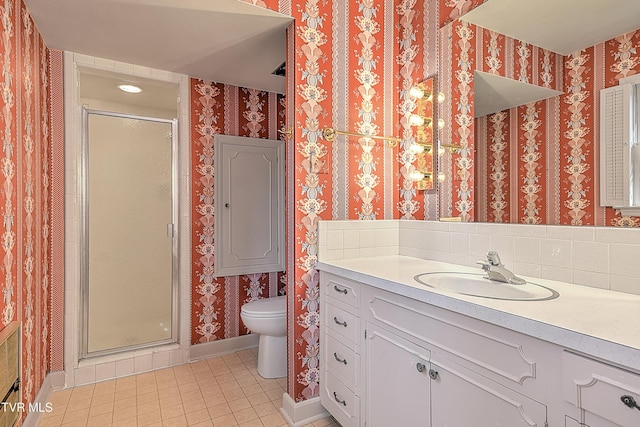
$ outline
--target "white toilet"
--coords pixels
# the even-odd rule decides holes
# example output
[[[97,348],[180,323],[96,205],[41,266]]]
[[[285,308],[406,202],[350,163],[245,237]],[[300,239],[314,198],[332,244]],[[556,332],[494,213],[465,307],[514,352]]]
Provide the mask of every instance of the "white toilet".
[[[241,318],[246,327],[254,333],[259,334],[259,342],[257,372],[264,378],[278,378],[287,376],[287,354],[286,331],[286,296],[280,296],[249,302],[241,307]]]

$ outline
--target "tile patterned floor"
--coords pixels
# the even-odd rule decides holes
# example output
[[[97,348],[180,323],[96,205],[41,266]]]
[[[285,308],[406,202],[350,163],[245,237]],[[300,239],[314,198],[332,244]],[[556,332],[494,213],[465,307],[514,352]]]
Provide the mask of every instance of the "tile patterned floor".
[[[54,392],[50,400],[54,410],[42,416],[39,427],[111,426],[115,427],[148,426],[277,427],[287,425],[279,410],[282,405],[282,396],[286,387],[286,379],[264,379],[258,375],[255,367],[257,354],[255,348],[174,367],[109,381]],[[326,418],[305,427],[340,427],[332,418]]]

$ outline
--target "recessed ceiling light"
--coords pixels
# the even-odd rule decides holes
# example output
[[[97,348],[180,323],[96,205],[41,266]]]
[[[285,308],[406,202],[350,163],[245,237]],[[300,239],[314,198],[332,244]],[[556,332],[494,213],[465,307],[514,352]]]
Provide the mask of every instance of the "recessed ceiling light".
[[[138,86],[130,84],[119,84],[118,87],[121,90],[125,92],[132,93],[138,93],[142,92],[142,89]]]

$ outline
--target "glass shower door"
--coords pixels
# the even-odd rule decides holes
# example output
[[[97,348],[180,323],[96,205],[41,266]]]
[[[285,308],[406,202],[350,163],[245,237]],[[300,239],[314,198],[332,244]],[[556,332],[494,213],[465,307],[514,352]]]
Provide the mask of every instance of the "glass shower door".
[[[173,193],[174,183],[173,140],[175,121],[95,111],[85,109],[84,196],[84,249],[85,261],[83,271],[83,357],[94,356],[176,341],[175,312],[176,296],[174,274],[175,247],[174,224],[175,207]]]

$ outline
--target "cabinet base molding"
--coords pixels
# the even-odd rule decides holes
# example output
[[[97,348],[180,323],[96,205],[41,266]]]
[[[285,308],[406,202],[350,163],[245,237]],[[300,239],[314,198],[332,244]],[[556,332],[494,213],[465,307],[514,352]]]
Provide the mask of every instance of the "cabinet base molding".
[[[283,406],[281,409],[281,413],[286,422],[292,427],[299,427],[329,416],[330,415],[320,403],[320,398],[318,397],[299,402],[295,402],[288,393],[283,393]]]

